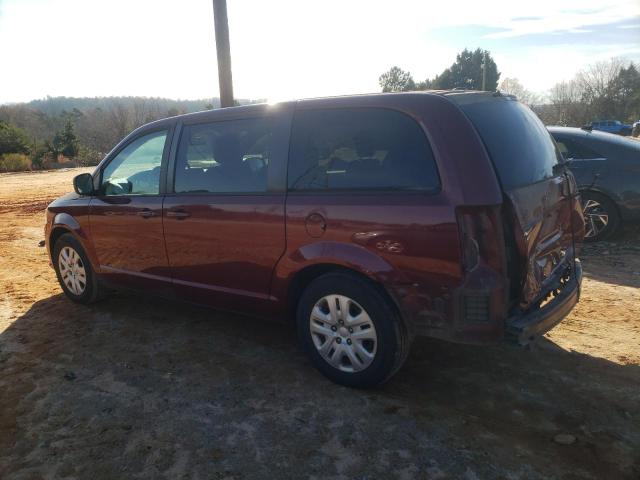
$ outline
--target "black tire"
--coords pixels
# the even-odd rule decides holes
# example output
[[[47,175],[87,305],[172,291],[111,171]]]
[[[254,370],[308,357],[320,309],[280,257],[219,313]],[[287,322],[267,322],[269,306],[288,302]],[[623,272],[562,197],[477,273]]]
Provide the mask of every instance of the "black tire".
[[[297,305],[296,319],[298,336],[302,346],[316,368],[332,381],[348,387],[365,388],[377,386],[389,380],[400,368],[408,356],[410,341],[408,334],[395,306],[379,288],[371,282],[354,274],[340,272],[326,274],[315,279],[304,291]],[[374,325],[377,338],[377,345],[373,359],[367,367],[359,371],[345,372],[333,366],[321,356],[312,338],[310,323],[312,310],[316,304],[327,295],[342,295],[350,298],[365,310]]]
[[[588,191],[582,191],[581,198],[585,220],[585,242],[596,242],[605,240],[612,237],[617,231],[620,225],[620,218],[618,210],[615,204],[611,199],[604,195],[596,192]],[[590,214],[605,214],[608,219],[606,226],[592,235],[586,236],[592,230]],[[589,207],[590,200],[598,205],[594,207]]]
[[[68,298],[77,303],[84,304],[88,304],[100,299],[105,295],[92,268],[85,251],[79,241],[71,233],[67,233],[60,236],[53,247],[52,261],[59,283],[65,294]],[[61,274],[59,262],[60,254],[65,247],[69,247],[76,251],[80,259],[80,263],[86,274],[86,282],[83,290],[79,295],[70,290],[63,280]]]

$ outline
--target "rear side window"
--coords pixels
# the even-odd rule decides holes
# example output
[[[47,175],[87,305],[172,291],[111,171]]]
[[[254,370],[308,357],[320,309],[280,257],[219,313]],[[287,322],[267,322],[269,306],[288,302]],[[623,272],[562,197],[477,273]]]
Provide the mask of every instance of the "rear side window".
[[[554,176],[554,167],[559,163],[559,154],[550,135],[538,117],[527,107],[513,99],[503,98],[481,99],[475,100],[460,100],[459,106],[475,126],[480,135],[491,158],[503,187],[507,190],[535,183]]]
[[[370,190],[434,190],[439,188],[439,179],[433,155],[422,128],[409,116],[393,110],[370,108],[350,109],[303,110],[296,113],[294,122],[288,172],[288,185],[290,190],[299,191]]]
[[[267,177],[271,137],[271,122],[269,118],[253,118],[231,121],[221,121],[203,124],[184,126],[177,153],[174,192],[179,193],[258,193],[267,191]]]
[[[603,155],[598,153],[576,141],[565,137],[555,137],[557,145],[564,158],[568,160],[570,159],[575,160],[590,159],[603,158]]]

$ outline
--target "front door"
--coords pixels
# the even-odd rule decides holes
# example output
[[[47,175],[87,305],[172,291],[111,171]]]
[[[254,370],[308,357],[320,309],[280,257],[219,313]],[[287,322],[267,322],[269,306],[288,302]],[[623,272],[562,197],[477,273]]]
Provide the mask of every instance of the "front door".
[[[164,244],[162,220],[162,207],[163,197],[160,192],[160,174],[163,158],[168,147],[169,130],[164,129],[140,135],[124,146],[102,169],[100,190],[90,203],[90,227],[100,270],[106,279],[125,286],[136,288],[151,289],[161,294],[171,294],[170,273]]]
[[[166,195],[163,209],[165,240],[174,284],[180,296],[189,300],[231,310],[259,313],[261,307],[270,301],[269,292],[272,270],[285,249],[284,198],[284,190],[273,188],[274,160],[283,165],[286,146],[278,151],[274,137],[273,118],[260,117],[185,125],[182,130],[175,160],[173,192]]]

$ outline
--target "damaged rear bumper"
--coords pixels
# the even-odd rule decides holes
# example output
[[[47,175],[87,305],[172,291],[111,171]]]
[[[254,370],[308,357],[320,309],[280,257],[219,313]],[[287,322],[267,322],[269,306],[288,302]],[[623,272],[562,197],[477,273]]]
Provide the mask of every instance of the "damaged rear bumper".
[[[568,282],[551,301],[543,306],[522,314],[517,315],[509,318],[506,323],[506,336],[508,340],[524,346],[529,343],[537,337],[547,332],[565,318],[579,301],[582,278],[582,267],[580,261],[576,259],[575,266]]]

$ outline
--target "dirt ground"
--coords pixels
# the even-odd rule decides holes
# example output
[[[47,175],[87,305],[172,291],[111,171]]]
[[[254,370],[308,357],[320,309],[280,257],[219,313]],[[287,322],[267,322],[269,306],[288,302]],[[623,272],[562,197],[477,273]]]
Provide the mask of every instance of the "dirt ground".
[[[42,239],[45,205],[70,187],[77,170],[0,175],[0,477],[4,479],[72,479],[159,478],[176,479],[317,478],[382,479],[393,478],[536,479],[640,479],[640,241],[637,228],[615,241],[586,248],[583,257],[586,274],[581,302],[571,315],[534,348],[462,346],[424,339],[416,340],[407,364],[392,381],[378,390],[358,391],[333,385],[316,372],[297,347],[294,334],[286,326],[123,293],[90,307],[77,306],[64,298],[38,241]]]

